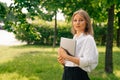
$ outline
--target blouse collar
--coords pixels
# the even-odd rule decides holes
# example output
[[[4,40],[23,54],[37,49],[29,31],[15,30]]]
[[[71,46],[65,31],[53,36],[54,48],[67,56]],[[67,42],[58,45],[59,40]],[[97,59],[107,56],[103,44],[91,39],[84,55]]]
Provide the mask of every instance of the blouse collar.
[[[84,35],[84,33],[81,33],[78,37],[75,33],[74,38],[75,40],[76,38],[76,40],[80,38],[80,37]]]

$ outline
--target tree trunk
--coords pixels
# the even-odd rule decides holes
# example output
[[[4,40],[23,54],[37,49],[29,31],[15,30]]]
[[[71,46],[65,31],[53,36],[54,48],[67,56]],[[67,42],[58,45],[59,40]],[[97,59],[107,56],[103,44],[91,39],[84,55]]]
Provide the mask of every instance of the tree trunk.
[[[113,41],[113,30],[114,16],[114,5],[112,5],[108,10],[108,23],[107,32],[106,41],[107,39],[106,44],[106,49],[105,62],[105,71],[108,73],[113,73],[113,60],[112,55]]]
[[[120,47],[120,17],[118,15],[118,23],[117,36],[117,47]]]
[[[55,10],[55,25],[54,30],[54,34],[53,47],[57,46],[56,45],[57,35],[57,12]]]

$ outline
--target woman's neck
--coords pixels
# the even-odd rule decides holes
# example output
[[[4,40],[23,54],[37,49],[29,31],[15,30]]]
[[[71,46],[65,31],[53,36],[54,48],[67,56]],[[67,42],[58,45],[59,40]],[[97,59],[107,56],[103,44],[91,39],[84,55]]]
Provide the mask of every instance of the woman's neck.
[[[82,31],[80,31],[76,33],[76,37],[78,37],[83,33],[85,32]]]

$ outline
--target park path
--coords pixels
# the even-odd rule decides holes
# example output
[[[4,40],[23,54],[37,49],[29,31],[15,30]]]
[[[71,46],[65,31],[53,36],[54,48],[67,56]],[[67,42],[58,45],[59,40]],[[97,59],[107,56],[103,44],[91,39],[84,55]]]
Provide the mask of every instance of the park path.
[[[5,30],[0,30],[0,46],[10,46],[19,45],[26,44],[24,41],[24,43],[16,39],[15,36],[12,32],[9,32]]]

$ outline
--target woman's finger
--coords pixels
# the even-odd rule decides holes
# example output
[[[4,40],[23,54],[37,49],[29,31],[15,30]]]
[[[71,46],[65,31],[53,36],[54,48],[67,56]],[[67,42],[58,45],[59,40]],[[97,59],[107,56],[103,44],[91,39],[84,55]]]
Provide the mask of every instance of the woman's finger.
[[[60,64],[64,64],[64,59],[60,57],[58,57],[58,61]]]

